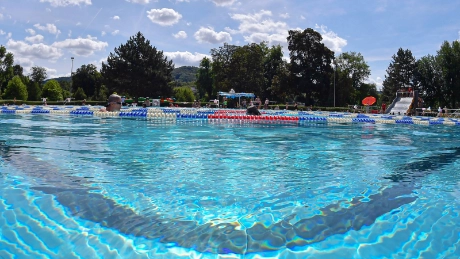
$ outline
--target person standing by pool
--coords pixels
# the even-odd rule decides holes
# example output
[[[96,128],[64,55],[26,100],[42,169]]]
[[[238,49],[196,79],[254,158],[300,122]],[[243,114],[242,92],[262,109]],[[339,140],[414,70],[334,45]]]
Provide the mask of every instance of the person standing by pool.
[[[122,101],[120,96],[116,94],[113,94],[109,96],[106,106],[104,107],[106,108],[102,108],[101,111],[111,111],[109,112],[116,111],[120,111],[122,105]]]

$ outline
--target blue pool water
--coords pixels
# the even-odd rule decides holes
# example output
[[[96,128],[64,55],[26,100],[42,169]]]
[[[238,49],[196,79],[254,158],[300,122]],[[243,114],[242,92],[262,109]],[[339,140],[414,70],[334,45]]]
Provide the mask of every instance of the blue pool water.
[[[0,120],[0,258],[311,258],[460,258],[460,173],[460,131],[459,127],[376,124],[307,124],[300,126],[289,124],[256,124],[224,123],[193,120],[163,123],[159,121],[111,118],[28,115],[1,115]]]

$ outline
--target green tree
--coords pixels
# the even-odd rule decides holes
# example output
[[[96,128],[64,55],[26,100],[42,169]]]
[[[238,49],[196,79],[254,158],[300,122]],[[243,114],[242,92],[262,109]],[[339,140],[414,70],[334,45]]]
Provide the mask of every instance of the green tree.
[[[164,56],[162,51],[159,51],[150,45],[150,41],[145,39],[142,33],[138,32],[135,36],[130,37],[126,44],[122,44],[111,53],[107,59],[107,62],[103,62],[101,72],[103,76],[105,85],[108,87],[110,92],[114,91],[124,95],[137,96],[170,96],[172,90],[168,83],[172,81],[171,74],[174,68],[173,63]]]
[[[9,81],[13,78],[14,74],[13,64],[14,62],[14,57],[12,53],[6,51],[6,48],[2,45],[0,45],[0,95],[1,97],[2,89],[6,87]]]
[[[361,53],[351,52],[341,53],[335,61],[336,69],[336,105],[340,106],[344,106],[347,104],[354,104],[358,103],[362,100],[362,96],[366,97],[369,93],[368,85],[363,86],[364,82],[370,76],[370,69]],[[378,95],[372,95],[376,97]]]
[[[47,76],[46,68],[37,66],[35,66],[30,69],[32,70],[30,75],[29,76],[33,82],[37,82],[41,89],[43,87],[43,83]]]
[[[425,107],[434,107],[439,106],[444,99],[442,91],[442,85],[444,85],[442,70],[440,65],[436,57],[431,55],[427,55],[417,60],[415,79],[419,87],[420,95],[423,99]]]
[[[256,95],[260,95],[264,90],[263,88],[265,84],[264,71],[264,52],[263,50],[265,46],[254,43],[241,47],[237,47],[233,53],[228,70],[228,74],[227,76],[229,89],[227,90],[233,89],[237,92],[243,92],[256,93]]]
[[[460,41],[453,41],[451,45],[449,42],[445,41],[441,46],[440,50],[437,53],[437,60],[440,66],[442,73],[443,83],[441,89],[442,96],[443,100],[439,100],[441,105],[444,106],[446,105],[452,108],[458,107],[460,104]]]
[[[72,89],[75,93],[78,88],[82,88],[85,94],[90,97],[99,95],[100,90],[102,83],[102,76],[97,69],[95,65],[90,64],[88,65],[83,65],[79,68],[76,71],[72,77]],[[76,97],[76,95],[75,98],[80,99]]]
[[[400,47],[397,54],[392,56],[392,61],[386,71],[385,80],[383,81],[382,96],[382,101],[387,102],[392,102],[395,97],[397,90],[407,87],[412,87],[415,91],[415,81],[416,61],[410,50],[404,50]]]
[[[75,92],[74,97],[76,100],[82,100],[87,98],[87,96],[84,91],[83,88],[79,87]]]
[[[12,99],[16,98],[18,100],[22,100],[26,101],[28,98],[27,88],[25,84],[21,80],[20,76],[14,76],[8,83],[2,98],[8,99]]]
[[[330,87],[330,81],[333,71],[331,63],[335,54],[322,43],[322,35],[310,28],[303,31],[291,30],[290,29],[288,39],[288,48],[290,52],[290,58],[292,79],[298,93],[305,93],[307,103],[314,103],[318,105],[327,105],[327,103]]]
[[[213,78],[211,65],[211,61],[209,58],[205,57],[200,61],[200,63],[197,74],[196,75],[196,85],[199,92],[200,97],[204,97],[206,93],[208,97],[208,100],[217,94],[213,92]]]
[[[265,52],[264,63],[264,74],[265,82],[264,80],[265,85],[263,88],[264,92],[260,94],[264,96],[262,97],[267,97],[271,100],[278,98],[278,94],[274,94],[273,90],[277,88],[281,82],[277,81],[284,75],[281,75],[283,68],[286,68],[286,63],[283,59],[283,53],[281,45],[277,45],[270,48],[266,48]],[[275,87],[274,83],[276,77],[276,85]]]
[[[230,74],[230,69],[232,64],[232,60],[233,54],[239,46],[231,45],[225,43],[224,46],[211,50],[212,62],[213,81],[215,92],[222,91],[229,91],[231,88],[231,82],[229,78]]]
[[[27,85],[28,96],[28,100],[35,101],[39,101],[41,96],[42,96],[42,92],[40,87],[38,83],[31,80],[30,80]]]
[[[196,99],[190,87],[175,87],[173,90],[174,97],[176,98],[176,101],[181,102],[192,102]]]
[[[56,80],[48,80],[43,87],[42,93],[42,97],[44,97],[51,101],[58,101],[63,100],[62,90],[59,84]]]

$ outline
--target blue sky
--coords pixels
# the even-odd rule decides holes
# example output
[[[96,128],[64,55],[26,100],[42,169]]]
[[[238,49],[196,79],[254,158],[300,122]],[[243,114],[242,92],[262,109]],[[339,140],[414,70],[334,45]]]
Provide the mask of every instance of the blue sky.
[[[211,49],[220,47],[225,42],[235,45],[244,45],[248,43],[266,41],[270,44],[282,44],[286,58],[289,54],[286,39],[288,30],[312,28],[323,34],[323,42],[338,55],[343,52],[361,52],[373,72],[367,81],[377,83],[379,89],[393,56],[400,47],[411,50],[416,59],[429,54],[435,55],[444,40],[451,42],[460,38],[460,1],[408,0],[286,0],[143,0],[0,0],[0,43],[14,54],[16,63],[21,64],[27,74],[32,66],[46,67],[49,78],[70,75],[72,68],[71,57],[74,57],[73,72],[82,65],[92,63],[100,68],[101,64],[114,49],[124,43],[139,31],[159,50],[174,61],[176,67],[187,65],[197,66],[202,58],[209,55]]]

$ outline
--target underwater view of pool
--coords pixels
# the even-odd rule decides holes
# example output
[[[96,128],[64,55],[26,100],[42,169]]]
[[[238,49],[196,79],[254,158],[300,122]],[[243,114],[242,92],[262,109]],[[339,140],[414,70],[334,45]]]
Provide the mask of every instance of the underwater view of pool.
[[[200,120],[166,121],[126,118],[5,114],[0,116],[0,258],[460,258],[460,127],[378,124],[284,124],[227,122]]]

